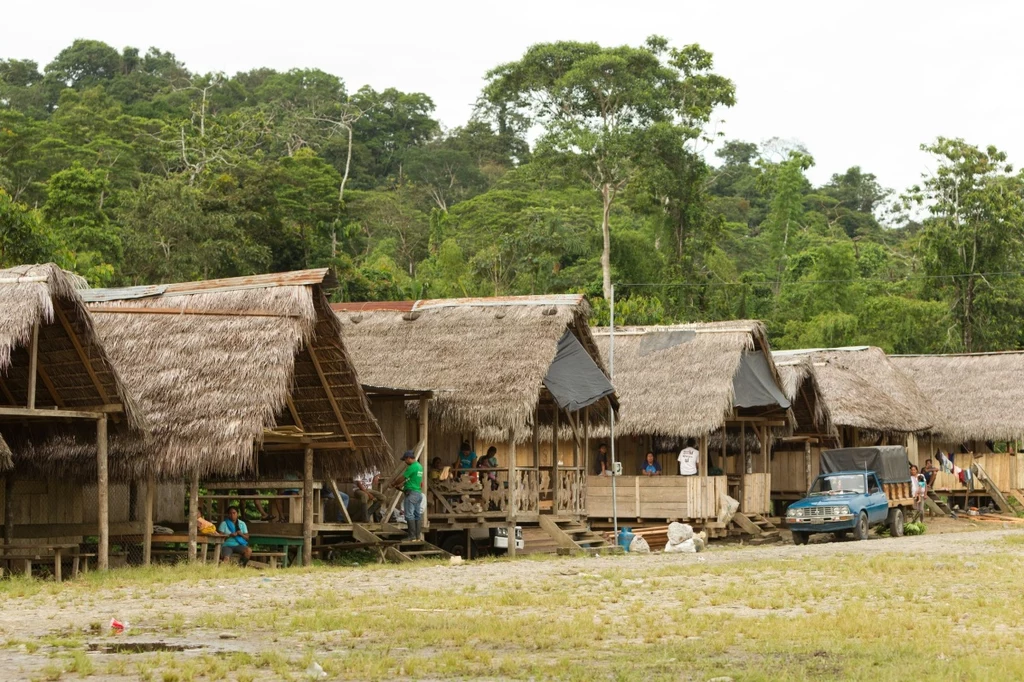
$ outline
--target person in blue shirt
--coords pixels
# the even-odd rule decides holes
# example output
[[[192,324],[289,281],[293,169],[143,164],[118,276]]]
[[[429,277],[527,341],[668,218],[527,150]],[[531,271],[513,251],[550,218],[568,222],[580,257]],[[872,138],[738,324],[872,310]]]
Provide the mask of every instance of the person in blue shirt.
[[[653,452],[648,452],[645,459],[645,462],[642,468],[642,474],[646,476],[654,476],[661,475],[662,471],[662,467],[655,459]]]
[[[240,554],[240,562],[243,567],[247,565],[252,551],[249,545],[249,535],[246,523],[240,519],[238,507],[233,506],[228,509],[228,518],[221,522],[218,531],[221,535],[227,536],[221,548],[222,561],[228,562],[233,554]]]
[[[475,453],[468,442],[462,442],[456,462],[456,467],[457,477],[460,478],[463,471],[470,471],[474,468],[477,457]]]

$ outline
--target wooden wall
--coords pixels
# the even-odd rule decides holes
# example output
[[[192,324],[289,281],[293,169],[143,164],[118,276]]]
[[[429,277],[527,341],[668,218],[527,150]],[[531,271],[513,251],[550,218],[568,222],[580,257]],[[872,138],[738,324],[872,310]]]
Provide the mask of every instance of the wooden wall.
[[[625,475],[616,478],[616,498],[617,514],[620,519],[654,520],[661,521],[688,520],[706,520],[717,518],[719,497],[727,490],[726,477],[673,476],[651,477]],[[587,510],[590,518],[612,517],[612,477],[589,476],[587,487]]]
[[[810,459],[810,481],[806,477],[805,451],[802,447],[798,450],[777,450],[773,453],[771,463],[771,489],[773,493],[805,494],[809,488],[810,483],[820,474],[820,455],[822,447],[812,445]]]

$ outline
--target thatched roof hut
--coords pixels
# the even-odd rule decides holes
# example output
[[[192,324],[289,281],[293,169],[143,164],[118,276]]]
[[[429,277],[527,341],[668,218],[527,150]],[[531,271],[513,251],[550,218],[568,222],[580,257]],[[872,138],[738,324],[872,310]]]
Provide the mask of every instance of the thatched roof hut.
[[[85,291],[100,336],[150,425],[146,439],[117,439],[111,449],[131,455],[135,475],[151,465],[159,477],[178,477],[197,473],[202,477],[233,476],[301,467],[301,460],[293,457],[312,441],[320,472],[332,476],[390,463],[388,448],[373,417],[341,337],[339,323],[330,310],[324,289],[334,281],[327,269],[187,283]]]
[[[783,392],[791,403],[796,424],[795,430],[804,435],[814,433],[831,436],[835,431],[830,412],[822,396],[821,389],[812,359],[808,354],[777,359],[775,362],[781,381]]]
[[[751,410],[761,413],[776,411],[779,418],[786,418],[789,404],[779,387],[779,377],[770,356],[764,326],[758,321],[733,321],[676,325],[615,328],[613,380],[621,405],[615,433],[626,436],[657,435],[683,438],[705,436],[724,427],[729,416]],[[737,381],[756,375],[764,381],[753,380],[760,394],[757,399],[737,401]],[[607,329],[594,329],[595,337],[606,364],[611,365],[611,335]]]
[[[435,391],[431,419],[445,431],[473,431],[485,438],[507,437],[510,428],[518,439],[526,439],[544,390],[543,383],[567,332],[576,339],[598,368],[601,360],[587,324],[589,306],[583,295],[552,295],[366,303],[345,303],[332,306],[341,322],[343,336],[364,382],[379,386],[425,386]]]
[[[911,378],[921,391],[929,397],[937,414],[930,430],[933,434],[954,442],[1017,440],[1024,432],[1024,411],[1019,402],[1020,380],[1024,375],[1024,352],[1010,352],[942,355],[890,356],[892,363]]]
[[[918,433],[927,431],[936,419],[933,406],[917,385],[891,363],[881,348],[864,346],[844,348],[777,351],[773,353],[777,363],[787,364],[795,358],[805,356],[811,359],[824,402],[834,425],[885,433]]]
[[[84,475],[95,467],[95,458],[59,445],[79,438],[95,444],[96,427],[93,421],[81,416],[111,414],[114,434],[127,435],[129,428],[141,426],[140,414],[101,343],[80,294],[85,282],[52,264],[41,264],[0,270],[0,407],[13,409],[33,408],[36,414],[27,422],[24,415],[6,414],[0,420],[0,433],[8,445],[0,446],[0,469],[5,461],[39,471]],[[35,381],[31,380],[33,336],[36,336]],[[61,413],[76,413],[74,418],[60,417]]]

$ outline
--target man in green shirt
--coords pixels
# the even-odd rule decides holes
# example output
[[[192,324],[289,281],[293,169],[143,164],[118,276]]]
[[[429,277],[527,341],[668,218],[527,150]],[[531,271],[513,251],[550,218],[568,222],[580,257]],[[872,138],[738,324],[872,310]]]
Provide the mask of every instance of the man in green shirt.
[[[411,450],[407,450],[401,457],[406,466],[401,478],[395,482],[394,487],[402,489],[404,495],[404,511],[407,524],[407,539],[412,540],[419,540],[422,523],[422,509],[423,496],[422,491],[423,467],[416,459],[415,453]]]

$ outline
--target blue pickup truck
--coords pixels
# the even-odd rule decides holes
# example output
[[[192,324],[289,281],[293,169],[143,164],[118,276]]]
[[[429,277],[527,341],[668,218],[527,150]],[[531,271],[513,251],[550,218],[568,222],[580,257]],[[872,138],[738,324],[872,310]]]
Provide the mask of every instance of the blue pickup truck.
[[[880,447],[850,448],[824,451],[821,457],[821,474],[813,483],[806,497],[789,506],[786,513],[786,522],[792,533],[794,545],[806,544],[811,534],[830,533],[839,539],[852,532],[857,541],[867,539],[870,527],[886,524],[893,537],[903,536],[906,513],[913,508],[906,450],[901,446],[878,446]]]

